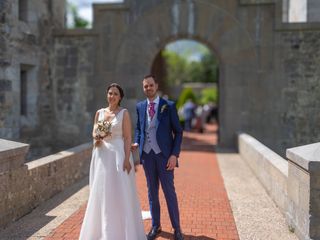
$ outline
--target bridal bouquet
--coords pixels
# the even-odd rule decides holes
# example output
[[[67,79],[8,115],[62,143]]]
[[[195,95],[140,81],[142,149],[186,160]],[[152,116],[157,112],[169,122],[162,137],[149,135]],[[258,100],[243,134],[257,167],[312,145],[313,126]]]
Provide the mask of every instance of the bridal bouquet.
[[[96,131],[96,136],[100,138],[98,139],[102,139],[104,138],[112,135],[111,126],[112,128],[112,126],[111,122],[105,120],[103,121],[99,121],[98,120],[97,125],[95,133]],[[95,142],[95,146],[98,146],[97,141]]]

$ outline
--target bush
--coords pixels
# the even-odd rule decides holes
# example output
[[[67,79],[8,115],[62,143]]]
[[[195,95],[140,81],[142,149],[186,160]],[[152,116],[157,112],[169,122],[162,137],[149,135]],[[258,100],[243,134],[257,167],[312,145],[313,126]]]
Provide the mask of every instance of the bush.
[[[216,87],[211,87],[213,88],[207,88],[202,90],[201,95],[201,104],[206,104],[210,102],[217,103],[218,99],[218,92]]]
[[[186,88],[182,90],[182,92],[179,97],[177,104],[177,109],[181,108],[185,103],[188,99],[193,99],[191,100],[195,103],[197,103],[197,101],[196,97],[191,88]]]

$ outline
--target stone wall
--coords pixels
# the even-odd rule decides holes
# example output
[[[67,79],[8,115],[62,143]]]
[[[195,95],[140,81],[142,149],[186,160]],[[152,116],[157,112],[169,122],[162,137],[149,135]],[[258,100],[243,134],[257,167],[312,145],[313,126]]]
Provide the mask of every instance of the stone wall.
[[[278,144],[284,148],[288,147],[304,145],[318,141],[319,137],[320,123],[320,84],[319,86],[320,79],[320,31],[287,31],[279,33],[279,43],[282,47],[281,52],[281,57],[279,61],[279,65],[283,81],[280,96],[281,104],[280,123],[282,127],[282,142]]]
[[[152,64],[159,53],[167,43],[184,38],[196,40],[208,46],[218,58],[220,66],[219,93],[219,147],[236,148],[237,133],[242,131],[250,134],[283,157],[286,148],[314,141],[320,128],[318,114],[318,86],[315,86],[319,79],[319,41],[320,24],[314,21],[306,23],[294,24],[287,23],[288,1],[268,0],[210,1],[159,1],[131,0],[123,3],[113,4],[98,4],[94,6],[94,31],[99,34],[99,47],[102,51],[96,54],[97,62],[107,63],[104,68],[101,64],[97,69],[95,85],[104,78],[107,82],[116,81],[123,85],[129,101],[125,103],[134,115],[134,104],[137,98],[143,98],[142,90],[138,87],[142,77],[152,70]],[[93,100],[96,104],[104,99],[104,92],[100,91]]]
[[[0,139],[0,213],[0,227],[2,228],[30,212],[41,203],[49,199],[56,194],[62,191],[67,187],[79,180],[88,175],[91,156],[92,143],[89,143],[78,146],[28,163],[24,163],[29,145]]]
[[[249,112],[248,120],[239,131],[243,131],[248,133],[256,138],[261,142],[283,157],[285,156],[285,150],[290,147],[302,145],[317,141],[317,133],[320,129],[319,121],[320,117],[317,110],[319,107],[319,90],[317,83],[320,79],[320,73],[317,66],[320,64],[319,53],[320,48],[319,45],[320,22],[294,23],[287,23],[282,21],[284,17],[282,14],[284,10],[279,2],[273,1],[268,1],[275,4],[262,5],[259,7],[258,1],[252,1],[252,7],[256,8],[257,17],[255,21],[256,29],[249,34],[256,33],[251,36],[256,42],[259,67],[258,69],[259,73],[255,83],[247,86],[252,94],[250,96],[254,102]],[[268,20],[274,23],[271,28],[266,28],[265,22],[266,14],[262,15],[261,11],[273,12],[274,16]],[[249,5],[250,0],[240,1]]]
[[[308,8],[307,17],[307,21],[310,22],[320,22],[320,13],[319,15],[320,9],[320,2],[317,0],[307,0],[307,10]]]
[[[247,163],[253,172],[262,184],[270,196],[279,208],[284,216],[287,212],[288,198],[288,191],[287,187],[288,179],[288,162],[270,149],[249,135],[245,134],[240,134],[238,138],[238,142],[239,152],[241,156]]]
[[[102,102],[100,106],[91,103],[97,91],[104,93],[107,85],[106,81],[102,81],[96,85],[95,81],[97,45],[96,35],[89,30],[69,30],[67,31],[62,31],[56,34],[54,40],[54,48],[52,54],[53,63],[52,66],[53,90],[53,100],[56,120],[54,124],[55,133],[52,137],[54,140],[56,148],[60,149],[66,146],[75,145],[91,140],[92,125],[95,112],[98,108],[104,107],[106,101]]]
[[[50,146],[52,123],[54,116],[52,100],[52,80],[50,77],[50,68],[51,62],[49,53],[52,49],[53,43],[53,30],[64,27],[65,4],[64,0],[50,1],[52,0],[32,0],[26,1],[26,5],[20,7],[23,11],[23,17],[19,11],[18,1],[2,0],[0,4],[0,110],[0,137],[15,140],[19,139],[21,141],[31,143],[31,152],[35,155],[43,155],[50,152]],[[21,91],[22,87],[21,80],[21,71],[24,71],[26,82],[24,89],[26,93],[24,97],[24,109],[21,103],[22,102]]]
[[[240,134],[238,139],[239,145],[239,152],[241,156],[247,163],[253,172],[259,180],[271,198],[279,208],[282,213],[286,218],[290,231],[293,231],[301,240],[320,239],[320,158],[320,142],[289,149],[286,152],[288,161],[282,158],[257,140],[249,135],[245,134]]]
[[[286,216],[288,222],[293,228],[300,239],[320,239],[320,178],[320,142],[315,143],[289,149],[287,149],[287,156],[289,163],[288,200],[289,198],[288,209]]]

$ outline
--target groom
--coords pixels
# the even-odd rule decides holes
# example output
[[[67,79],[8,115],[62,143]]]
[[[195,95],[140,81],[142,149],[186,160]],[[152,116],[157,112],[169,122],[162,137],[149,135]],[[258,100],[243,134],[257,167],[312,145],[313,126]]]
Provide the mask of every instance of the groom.
[[[137,104],[137,123],[135,131],[135,143],[132,148],[137,148],[139,145],[139,150],[147,182],[149,203],[152,217],[152,227],[147,236],[147,240],[154,240],[161,231],[160,218],[159,187],[159,181],[160,181],[166,201],[172,226],[174,229],[174,240],[183,240],[183,236],[181,232],[179,214],[178,203],[174,185],[174,169],[178,164],[178,160],[183,132],[178,119],[177,110],[174,103],[157,96],[158,85],[153,75],[146,75],[143,80],[143,91],[147,98],[146,100],[142,101]]]

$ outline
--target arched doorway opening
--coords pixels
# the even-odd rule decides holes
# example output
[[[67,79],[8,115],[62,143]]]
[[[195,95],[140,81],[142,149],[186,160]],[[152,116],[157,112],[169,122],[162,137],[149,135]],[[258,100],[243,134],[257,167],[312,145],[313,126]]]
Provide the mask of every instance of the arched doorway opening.
[[[212,129],[218,133],[218,123],[219,119],[218,115],[219,97],[218,99],[219,81],[219,62],[217,56],[205,45],[197,41],[186,39],[180,39],[168,43],[158,52],[151,66],[151,73],[156,76],[159,83],[159,90],[161,95],[175,101],[178,109],[180,119],[185,131],[191,131],[202,132],[206,131],[208,124],[215,125]],[[190,123],[190,111],[192,116],[192,120]],[[190,104],[191,100],[194,105]],[[217,144],[217,140],[214,142]]]

